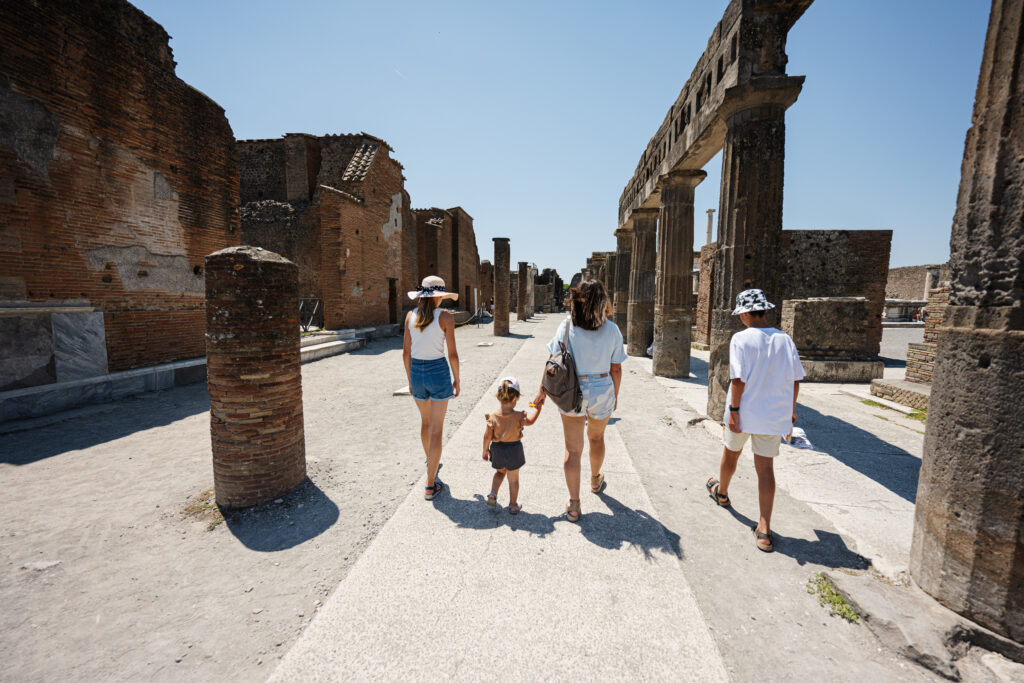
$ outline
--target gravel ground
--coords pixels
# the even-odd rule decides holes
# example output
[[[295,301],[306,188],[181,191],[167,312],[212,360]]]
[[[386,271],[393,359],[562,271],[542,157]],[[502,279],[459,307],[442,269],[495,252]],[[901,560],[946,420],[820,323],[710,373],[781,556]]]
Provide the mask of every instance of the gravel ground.
[[[37,422],[33,428],[0,435],[0,472],[6,485],[0,516],[0,657],[4,662],[0,680],[251,680],[262,677],[302,630],[423,473],[417,411],[409,396],[393,397],[392,392],[406,384],[399,337],[370,343],[364,350],[303,365],[308,483],[279,501],[221,520],[210,499],[212,483],[207,394],[202,384],[158,392]],[[514,322],[511,337],[493,338],[489,326],[459,328],[457,337],[462,364],[462,396],[450,402],[446,439],[486,391],[537,321]]]

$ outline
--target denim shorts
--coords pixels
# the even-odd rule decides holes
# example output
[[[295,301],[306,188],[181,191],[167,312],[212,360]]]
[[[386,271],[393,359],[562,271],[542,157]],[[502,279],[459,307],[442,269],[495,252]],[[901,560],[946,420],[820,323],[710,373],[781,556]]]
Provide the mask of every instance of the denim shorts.
[[[615,404],[615,397],[614,384],[611,377],[588,376],[580,378],[579,383],[582,394],[581,409],[577,412],[568,412],[558,409],[561,414],[573,417],[586,416],[593,419],[602,420],[611,417]]]
[[[451,399],[454,395],[449,365],[445,357],[433,360],[421,360],[413,358],[411,362],[411,375],[410,390],[414,399],[418,401],[441,401]]]

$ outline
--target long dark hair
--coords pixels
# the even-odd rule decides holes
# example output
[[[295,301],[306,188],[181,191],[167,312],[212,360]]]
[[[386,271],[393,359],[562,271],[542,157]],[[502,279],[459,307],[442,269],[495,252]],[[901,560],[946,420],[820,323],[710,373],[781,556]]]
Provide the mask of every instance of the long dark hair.
[[[421,296],[417,301],[416,317],[414,323],[414,327],[422,331],[433,322],[434,317],[433,312],[437,304],[438,297],[425,296]]]
[[[591,279],[583,282],[576,288],[570,288],[570,308],[572,323],[578,327],[588,330],[595,330],[601,327],[607,320],[607,310],[608,298],[603,283],[599,280]]]

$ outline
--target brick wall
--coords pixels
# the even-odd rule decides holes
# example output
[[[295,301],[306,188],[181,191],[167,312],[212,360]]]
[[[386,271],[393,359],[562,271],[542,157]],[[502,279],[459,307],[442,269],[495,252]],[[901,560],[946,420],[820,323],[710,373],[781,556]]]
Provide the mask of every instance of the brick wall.
[[[713,293],[712,288],[714,279],[713,272],[714,261],[717,244],[713,243],[702,246],[700,251],[699,268],[699,277],[696,316],[696,332],[693,342],[704,345],[710,345],[711,321],[710,313],[713,302]]]
[[[452,262],[452,237],[453,219],[448,211],[436,208],[412,209],[416,219],[418,255],[418,262],[421,278],[430,275],[436,275],[442,278],[449,287],[453,283]]]
[[[823,298],[797,300],[789,299],[783,301],[780,314],[781,321],[780,328],[793,338],[802,359],[819,360],[869,360],[878,353],[872,351],[867,332],[867,314],[869,302],[862,298]]]
[[[0,13],[0,96],[9,124],[0,128],[0,303],[73,301],[93,306],[103,311],[109,369],[115,371],[203,355],[203,259],[207,254],[238,242],[238,179],[233,134],[221,107],[176,77],[167,32],[131,5],[117,0],[85,0],[50,3],[13,0]]]
[[[461,308],[471,310],[474,302],[473,297],[476,292],[477,301],[481,303],[480,293],[479,254],[476,241],[472,217],[461,207],[448,208],[448,213],[453,216],[452,239],[453,287],[457,287],[460,297]]]
[[[259,246],[283,256],[298,266],[299,294],[301,298],[321,298],[320,273],[320,246],[318,220],[318,207],[311,206],[309,202],[283,202],[266,199],[243,204],[241,208],[241,240],[243,244]]]
[[[881,321],[884,304],[892,230],[783,230],[781,248],[780,302],[787,299],[805,299],[815,297],[863,297],[868,300],[867,319],[868,350],[873,356],[879,353],[882,332]]]
[[[943,322],[945,311],[949,301],[950,288],[946,286],[930,290],[928,301],[925,311],[927,315],[924,332],[924,343],[912,343],[908,346],[905,380],[929,385],[932,381],[939,332]]]

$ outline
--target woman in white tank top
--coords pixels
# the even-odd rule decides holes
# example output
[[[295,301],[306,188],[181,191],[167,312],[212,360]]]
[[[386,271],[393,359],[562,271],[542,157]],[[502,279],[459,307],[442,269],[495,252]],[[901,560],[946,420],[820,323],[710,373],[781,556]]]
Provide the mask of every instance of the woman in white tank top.
[[[415,291],[408,292],[409,298],[417,301],[417,309],[407,314],[404,326],[403,359],[409,381],[410,390],[421,416],[421,439],[427,462],[425,498],[432,501],[444,487],[438,476],[442,446],[443,426],[448,400],[459,395],[459,360],[454,337],[455,323],[451,313],[440,308],[439,304],[446,298],[457,299],[459,295],[445,291],[444,279],[436,276],[427,276]],[[444,360],[446,344],[448,360]]]

